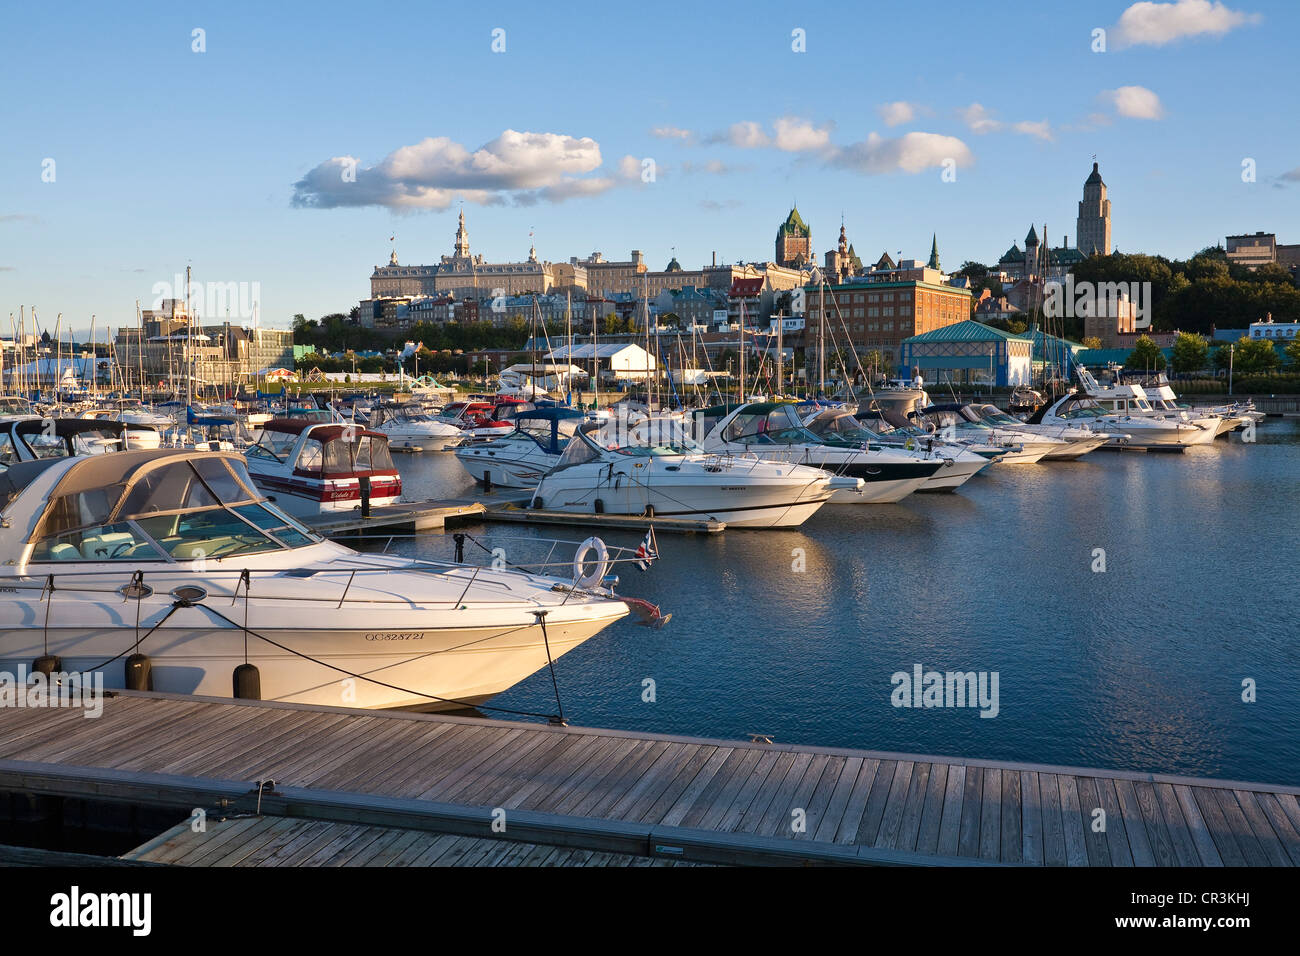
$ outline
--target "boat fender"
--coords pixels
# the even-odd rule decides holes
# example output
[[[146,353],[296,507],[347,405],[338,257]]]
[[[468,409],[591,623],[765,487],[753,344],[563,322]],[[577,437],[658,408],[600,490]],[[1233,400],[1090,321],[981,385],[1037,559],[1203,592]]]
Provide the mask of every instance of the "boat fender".
[[[144,691],[153,691],[151,661],[147,655],[136,653],[129,656],[125,662],[124,680],[127,690]]]
[[[62,672],[63,668],[61,658],[55,655],[43,655],[35,659],[32,669],[32,673],[43,673],[48,680],[54,672]]]
[[[600,584],[607,573],[609,564],[607,547],[601,538],[593,536],[582,542],[574,556],[573,562],[574,586],[588,588]],[[592,551],[595,551],[596,567],[589,573],[583,573]]]
[[[261,700],[260,683],[260,674],[256,666],[245,662],[234,669],[233,676],[233,695],[234,699]]]

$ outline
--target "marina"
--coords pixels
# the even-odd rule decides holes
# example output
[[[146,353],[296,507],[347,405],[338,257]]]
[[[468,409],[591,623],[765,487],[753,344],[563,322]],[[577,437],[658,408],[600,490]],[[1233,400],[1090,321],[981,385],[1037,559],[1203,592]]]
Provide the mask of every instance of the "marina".
[[[945,863],[1081,867],[1300,866],[1300,788],[1182,777],[802,746],[544,726],[430,715],[375,714],[263,702],[233,702],[123,692],[105,701],[104,718],[90,727],[76,711],[0,711],[0,790],[21,789],[43,795],[210,809],[212,829],[203,840],[186,821],[127,854],[127,859],[178,865],[451,865],[464,853],[463,864],[508,865],[562,865],[572,851],[624,857],[597,861],[609,865],[663,861],[713,864],[927,866]],[[1101,832],[1092,825],[1099,808],[1110,824]]]

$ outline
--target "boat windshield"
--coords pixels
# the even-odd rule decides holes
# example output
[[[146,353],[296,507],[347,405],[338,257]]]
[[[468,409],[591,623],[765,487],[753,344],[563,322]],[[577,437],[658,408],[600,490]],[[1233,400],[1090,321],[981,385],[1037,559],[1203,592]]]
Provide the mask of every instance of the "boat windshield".
[[[262,429],[256,434],[254,443],[245,450],[245,456],[271,460],[283,463],[287,461],[299,437],[297,433],[283,432],[271,429]]]
[[[857,445],[878,440],[878,436],[864,426],[847,411],[823,412],[813,417],[807,424],[808,429],[824,441]]]
[[[1024,422],[1017,419],[993,405],[986,404],[979,406],[971,406],[974,410],[985,422],[1014,426],[1023,426]]]
[[[821,439],[802,425],[793,406],[782,405],[769,409],[761,409],[752,412],[743,410],[737,414],[722,432],[723,441],[747,444],[822,444]]]
[[[31,561],[199,561],[296,548],[322,540],[259,496],[242,462],[231,458],[203,457],[168,462],[127,483],[80,489],[52,498],[38,525]]]
[[[1110,413],[1095,401],[1089,398],[1071,398],[1064,401],[1055,414],[1059,417],[1065,419],[1094,419],[1103,417]]]

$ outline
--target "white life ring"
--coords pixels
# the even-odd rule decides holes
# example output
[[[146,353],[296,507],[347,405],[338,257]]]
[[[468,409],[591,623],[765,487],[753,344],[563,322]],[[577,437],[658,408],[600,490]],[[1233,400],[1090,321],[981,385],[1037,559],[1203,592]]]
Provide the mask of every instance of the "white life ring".
[[[578,587],[587,588],[594,586],[602,582],[608,569],[608,549],[601,538],[592,536],[585,540],[579,547],[573,558],[574,585]],[[583,574],[590,555],[594,549],[596,557],[596,567],[591,573]]]

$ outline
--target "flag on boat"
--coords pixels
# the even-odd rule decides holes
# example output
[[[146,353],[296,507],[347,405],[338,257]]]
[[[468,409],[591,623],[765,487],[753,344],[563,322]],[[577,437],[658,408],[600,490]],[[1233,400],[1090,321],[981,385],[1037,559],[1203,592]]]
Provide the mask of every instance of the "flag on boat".
[[[653,527],[651,527],[635,552],[638,568],[643,571],[647,570],[652,562],[658,558],[657,547],[657,542],[655,538]]]

